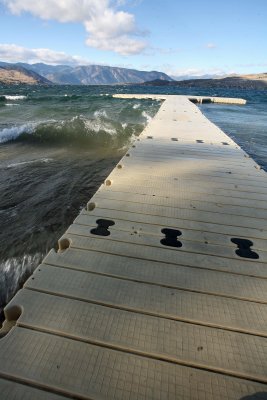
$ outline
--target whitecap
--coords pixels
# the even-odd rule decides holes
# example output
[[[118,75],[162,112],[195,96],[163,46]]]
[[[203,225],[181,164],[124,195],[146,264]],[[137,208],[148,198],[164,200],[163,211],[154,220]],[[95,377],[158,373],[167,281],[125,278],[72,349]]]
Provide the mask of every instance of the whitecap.
[[[134,104],[133,107],[133,109],[137,109],[140,108],[140,103],[136,104]]]
[[[98,110],[94,112],[94,116],[95,118],[99,118],[103,117],[108,118],[107,114],[105,110]]]
[[[147,121],[147,123],[151,122],[152,118],[151,116],[144,111],[143,110],[142,115]]]
[[[111,135],[115,135],[116,133],[116,129],[115,129],[108,124],[98,120],[84,120],[84,124],[86,128],[89,132],[92,131],[97,133],[101,131],[104,131],[110,134]]]
[[[27,97],[28,96],[20,95],[4,95],[5,99],[8,100],[13,101],[26,99]]]
[[[18,106],[21,104],[15,103],[6,103],[5,106]]]
[[[27,123],[29,124],[24,124],[20,126],[14,126],[9,128],[5,128],[1,130],[0,131],[0,143],[4,143],[8,141],[16,139],[19,136],[24,132],[31,133],[33,132],[36,125],[37,124],[31,123]]]
[[[125,129],[127,128],[128,124],[126,123],[122,123],[122,128]]]
[[[76,120],[80,120],[83,122],[84,126],[88,132],[92,131],[96,133],[100,131],[104,131],[112,135],[116,134],[116,130],[107,122],[104,121],[99,118],[95,119],[88,119],[81,115],[74,116],[71,120],[71,122],[75,122]],[[61,124],[63,125],[67,122],[65,121],[61,121]],[[103,110],[105,114],[106,116],[106,114],[105,110]],[[97,111],[96,110],[95,114],[99,112]]]
[[[40,253],[36,253],[35,255],[26,254],[19,258],[14,257],[0,263],[0,272],[1,270],[0,279],[0,298],[2,303],[7,303],[15,294],[19,287],[21,283],[21,279],[26,275],[24,274],[30,275],[34,270],[41,260],[44,255]]]

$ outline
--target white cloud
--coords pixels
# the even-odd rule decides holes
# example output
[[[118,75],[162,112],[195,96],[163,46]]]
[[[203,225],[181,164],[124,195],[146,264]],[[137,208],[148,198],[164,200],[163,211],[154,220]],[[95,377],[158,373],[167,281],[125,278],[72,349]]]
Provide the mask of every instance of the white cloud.
[[[265,67],[267,66],[267,62],[261,62],[259,63],[252,63],[240,64],[236,64],[237,67],[243,67],[241,68],[246,67],[244,68],[250,67],[248,68],[255,67]]]
[[[93,38],[89,37],[87,40],[87,44],[92,47],[98,48],[102,50],[107,50],[107,51],[111,50],[123,55],[127,56],[128,55],[140,53],[144,48],[144,45],[140,42],[136,40],[133,40],[125,36],[122,36],[118,38]]]
[[[11,13],[18,15],[24,12],[28,12],[35,16],[45,20],[56,20],[63,23],[72,22],[79,22],[83,24],[88,34],[86,42],[89,46],[104,50],[114,51],[123,55],[136,54],[140,52],[148,45],[144,42],[133,37],[140,34],[140,31],[136,27],[134,15],[127,12],[117,10],[116,8],[124,3],[119,0],[115,5],[109,0],[80,0],[77,7],[77,0],[48,0],[44,1],[28,0],[0,0],[7,6]]]
[[[90,17],[94,14],[99,13],[108,6],[108,0],[83,0],[79,1],[79,5],[77,5],[77,0],[48,0],[44,1],[28,0],[1,0],[9,9],[12,13],[18,15],[24,12],[28,12],[36,16],[47,20],[51,19],[63,22],[82,22]]]
[[[175,68],[171,65],[162,65],[157,67],[158,70],[163,71],[170,76],[175,77],[177,77],[186,78],[191,76],[196,77],[200,77],[205,75],[214,76],[222,76],[226,74],[233,73],[233,71],[226,71],[222,69],[218,68],[209,68],[205,69],[191,68],[179,69]]]
[[[188,68],[190,69],[180,70],[176,70],[175,73],[181,75],[181,76],[186,75],[201,76],[206,74],[219,75],[224,74],[224,71],[220,69],[214,68],[210,69],[206,69]]]
[[[59,52],[44,48],[34,49],[30,49],[12,44],[0,44],[0,57],[1,61],[11,62],[23,62],[32,63],[43,62],[49,64],[68,64],[72,65],[79,64],[89,64],[88,60],[86,60],[78,56],[72,56],[67,54],[63,52]]]
[[[135,30],[135,25],[134,16],[130,14],[121,11],[119,12],[115,12],[110,9],[106,9],[100,14],[92,15],[91,19],[84,22],[86,30],[94,37],[97,38],[111,38],[118,37],[122,35],[129,34]]]

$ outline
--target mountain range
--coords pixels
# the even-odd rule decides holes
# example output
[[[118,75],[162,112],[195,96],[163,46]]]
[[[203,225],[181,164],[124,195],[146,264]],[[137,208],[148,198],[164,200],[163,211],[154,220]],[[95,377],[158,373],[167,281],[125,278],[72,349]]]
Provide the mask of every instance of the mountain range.
[[[187,79],[180,77],[173,78],[164,73],[156,71],[141,71],[133,69],[94,65],[79,66],[59,65],[50,65],[42,63],[31,64],[23,63],[15,63],[15,64],[0,62],[0,83],[9,84],[18,84],[22,83],[29,84],[38,84],[97,85],[128,84],[141,84],[151,86],[201,87],[208,87],[217,88],[221,87],[228,88],[267,89],[267,73],[243,75],[210,76],[206,75],[201,77],[186,77]]]
[[[140,71],[133,69],[94,65],[79,66],[57,65],[49,65],[42,63],[31,64],[23,63],[17,63],[13,64],[0,62],[0,66],[2,69],[15,70],[19,70],[27,75],[27,71],[32,78],[35,73],[36,83],[43,83],[83,85],[106,85],[130,83],[134,83],[138,84],[146,81],[159,80],[165,80],[172,81],[171,77],[164,73],[156,71]],[[43,78],[45,81],[41,82]]]
[[[11,84],[16,84],[20,83],[27,84],[50,84],[51,82],[44,77],[33,71],[18,65],[14,65],[0,62],[0,83]]]
[[[226,88],[247,89],[251,89],[258,90],[267,89],[267,73],[261,73],[259,74],[237,75],[231,76],[227,76],[222,78],[202,79],[194,79],[170,81],[154,80],[149,82],[145,82],[141,85],[148,86],[167,86],[185,88],[191,87],[206,88]]]

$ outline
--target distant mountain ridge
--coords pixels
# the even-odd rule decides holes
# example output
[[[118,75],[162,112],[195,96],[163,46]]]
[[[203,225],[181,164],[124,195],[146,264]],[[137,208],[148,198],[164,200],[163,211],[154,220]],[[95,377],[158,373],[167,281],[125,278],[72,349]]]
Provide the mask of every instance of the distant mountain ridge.
[[[0,62],[0,83],[9,84],[19,84],[23,83],[26,84],[51,84],[51,82],[42,76],[37,73],[33,71],[31,71],[21,66],[10,64]]]
[[[168,81],[156,80],[145,82],[141,85],[148,86],[167,86],[185,88],[191,87],[206,88],[228,88],[249,89],[253,89],[258,90],[267,89],[267,73],[263,73],[259,74],[254,74],[230,76],[224,78],[204,79],[192,79],[180,81]]]
[[[176,80],[162,72],[154,71],[141,71],[133,69],[114,67],[95,65],[75,66],[63,65],[50,65],[42,63],[29,64],[27,63],[17,63],[13,64],[4,62],[0,62],[0,83],[11,84],[17,84],[21,83],[32,84],[61,84],[74,85],[103,85],[126,84],[142,84],[148,86],[165,86],[188,87],[236,88],[267,89],[267,73],[241,75],[211,76],[207,75],[191,79],[180,79],[183,77],[177,77]]]
[[[173,80],[167,74],[156,71],[141,71],[133,69],[95,65],[81,66],[56,65],[56,66],[44,64],[44,63],[29,64],[25,63],[12,64],[16,67],[20,67],[33,72],[45,78],[55,84],[91,85],[101,85],[105,84],[110,85],[115,84],[134,83],[138,84],[143,82],[157,79],[164,80]]]

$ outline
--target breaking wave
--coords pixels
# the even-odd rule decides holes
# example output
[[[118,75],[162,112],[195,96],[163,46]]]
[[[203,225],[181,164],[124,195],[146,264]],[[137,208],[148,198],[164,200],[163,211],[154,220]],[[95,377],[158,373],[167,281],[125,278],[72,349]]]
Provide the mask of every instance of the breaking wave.
[[[29,134],[30,134],[33,132],[36,125],[37,124],[29,123],[28,124],[24,124],[20,126],[13,126],[9,128],[5,128],[1,130],[0,131],[0,143],[3,143],[11,141],[17,139],[19,136],[20,135],[26,132]]]
[[[27,98],[27,96],[21,95],[4,95],[0,96],[0,98],[3,100],[15,101],[19,100],[23,100]]]
[[[126,145],[132,137],[140,134],[143,128],[143,124],[127,124],[114,121],[106,118],[102,119],[99,117],[105,117],[103,112],[94,113],[96,118],[89,119],[82,116],[76,116],[68,120],[61,120],[59,121],[53,120],[42,122],[32,122],[18,126],[13,126],[0,130],[0,143],[4,143],[12,141],[32,143],[36,143],[46,145],[53,144],[51,145],[78,146],[82,146],[87,145],[91,147],[120,147]]]
[[[36,267],[41,261],[44,255],[38,252],[37,254],[31,255],[26,254],[20,257],[12,257],[7,260],[0,263],[0,272],[1,270],[0,279],[0,305],[5,304],[12,298],[21,285],[33,272]],[[0,307],[0,313],[2,311]],[[1,325],[1,319],[0,321],[0,327]]]
[[[142,115],[146,120],[148,124],[152,119],[152,118],[147,112],[143,111],[142,114]]]
[[[96,118],[105,117],[103,118],[108,118],[107,114],[105,110],[98,110],[94,112],[94,117]]]

